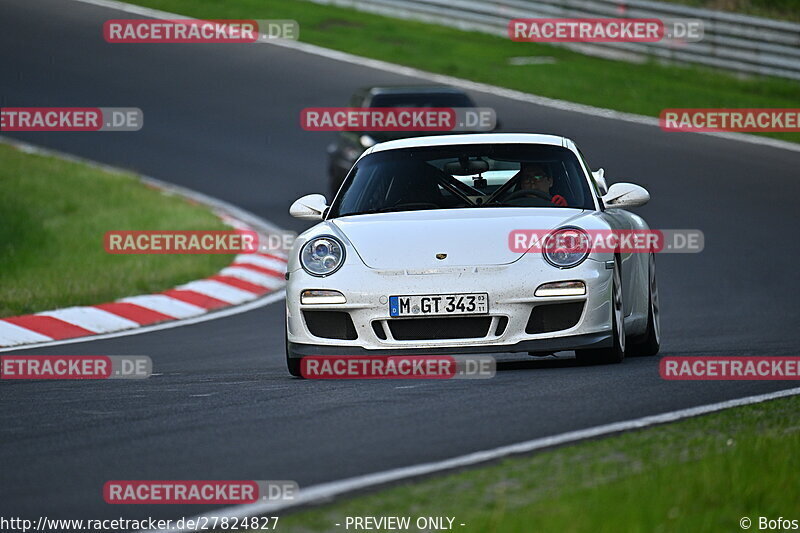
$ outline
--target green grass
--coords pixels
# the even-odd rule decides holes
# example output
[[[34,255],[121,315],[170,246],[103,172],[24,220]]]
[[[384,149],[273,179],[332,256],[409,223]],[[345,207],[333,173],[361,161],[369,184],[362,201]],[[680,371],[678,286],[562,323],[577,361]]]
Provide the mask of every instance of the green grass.
[[[655,63],[635,64],[586,56],[544,44],[513,42],[506,38],[453,29],[440,26],[383,17],[348,9],[297,1],[268,0],[134,0],[134,3],[198,18],[296,19],[300,24],[300,39],[310,43],[355,54],[554,98],[645,115],[658,116],[663,108],[686,107],[796,107],[800,101],[800,83],[776,78],[739,78],[729,73],[698,67],[669,66]],[[520,66],[509,65],[509,59],[521,56],[548,56],[556,59],[556,63]],[[773,137],[799,142],[800,133],[769,133]]]
[[[526,532],[537,531],[602,533],[637,532],[740,531],[739,518],[749,516],[757,532],[757,516],[800,518],[797,498],[800,451],[800,397],[795,396],[611,437],[508,460],[493,465],[432,478],[281,517],[279,528],[293,533],[343,531],[345,516],[441,516],[455,517],[455,532]]]
[[[68,306],[104,303],[121,297],[165,290],[181,283],[212,275],[231,262],[231,255],[111,255],[104,251],[103,236],[108,230],[217,230],[230,229],[204,207],[191,205],[181,198],[167,195],[147,187],[130,175],[111,173],[85,165],[55,158],[27,154],[5,145],[0,145],[0,317],[24,314]]]
[[[695,7],[732,12],[781,20],[800,22],[800,2],[797,0],[661,0],[670,2],[683,4]]]

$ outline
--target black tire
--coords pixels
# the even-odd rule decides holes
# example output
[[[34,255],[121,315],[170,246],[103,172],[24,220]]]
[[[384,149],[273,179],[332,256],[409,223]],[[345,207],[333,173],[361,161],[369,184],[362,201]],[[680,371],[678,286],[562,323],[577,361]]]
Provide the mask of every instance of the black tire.
[[[287,367],[288,371],[292,376],[297,378],[304,379],[301,372],[301,366],[302,358],[289,358],[287,355]]]
[[[612,346],[607,348],[580,350],[576,350],[576,358],[579,363],[583,365],[608,364],[614,364],[621,363],[625,357],[625,349],[624,310],[622,292],[621,266],[616,259],[613,273],[612,292]]]
[[[302,358],[294,358],[290,357],[289,345],[288,336],[288,332],[285,331],[285,341],[286,363],[288,372],[293,376],[299,378],[304,379],[301,372],[301,368]]]
[[[648,304],[648,320],[646,333],[642,336],[632,341],[629,346],[629,355],[636,356],[652,356],[657,354],[660,349],[660,305],[656,280],[655,263],[655,255],[651,253],[649,261],[648,288],[649,295]]]

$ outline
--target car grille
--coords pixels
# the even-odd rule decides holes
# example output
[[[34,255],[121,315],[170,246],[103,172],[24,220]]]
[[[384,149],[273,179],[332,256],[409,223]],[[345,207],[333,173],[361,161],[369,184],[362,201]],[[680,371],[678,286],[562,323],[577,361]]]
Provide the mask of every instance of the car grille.
[[[311,334],[317,337],[344,340],[355,340],[358,336],[349,313],[345,312],[331,311],[311,311],[305,310],[303,314],[306,324]]]
[[[534,334],[552,332],[571,328],[577,325],[583,312],[584,302],[569,302],[565,303],[538,305],[532,309],[525,331],[529,334]]]
[[[391,333],[395,340],[426,340],[449,339],[482,338],[487,336],[492,317],[460,317],[403,319],[389,320],[388,323]]]

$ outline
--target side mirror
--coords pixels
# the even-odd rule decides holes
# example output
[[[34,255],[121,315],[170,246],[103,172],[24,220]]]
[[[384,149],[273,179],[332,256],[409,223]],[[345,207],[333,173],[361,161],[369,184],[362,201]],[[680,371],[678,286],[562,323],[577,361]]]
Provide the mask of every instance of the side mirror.
[[[635,207],[644,205],[649,201],[650,196],[647,190],[640,186],[630,183],[616,183],[611,185],[607,192],[602,198],[606,207],[613,208],[620,208]]]
[[[302,197],[295,201],[290,207],[289,214],[295,218],[311,220],[321,220],[327,208],[326,199],[322,194],[311,194]]]
[[[605,195],[608,191],[608,186],[604,177],[604,170],[605,169],[601,168],[596,171],[592,171],[593,177],[599,189],[601,195]]]

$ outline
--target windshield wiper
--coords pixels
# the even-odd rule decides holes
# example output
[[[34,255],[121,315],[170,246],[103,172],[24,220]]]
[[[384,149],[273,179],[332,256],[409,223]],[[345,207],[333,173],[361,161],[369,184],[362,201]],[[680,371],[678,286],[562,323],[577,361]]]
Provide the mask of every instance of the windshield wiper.
[[[490,200],[477,206],[480,207],[484,207],[488,206],[495,207],[526,207],[515,204],[511,204],[502,202],[498,200]]]
[[[364,211],[344,214],[339,216],[353,216],[371,214],[376,214],[394,212],[409,211],[413,211],[431,209],[443,209],[445,208],[437,207],[415,208],[411,207],[391,206],[392,207],[387,207],[368,210]]]

